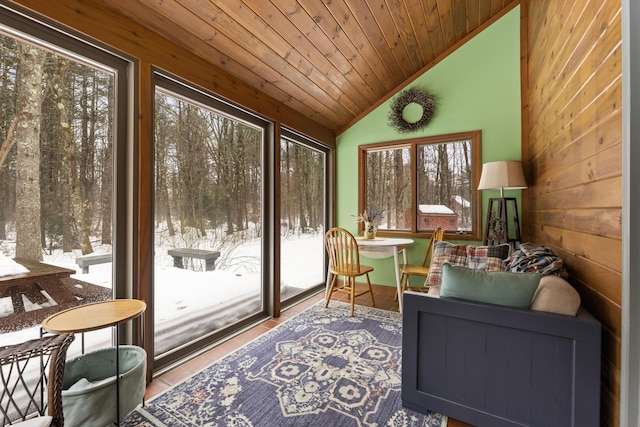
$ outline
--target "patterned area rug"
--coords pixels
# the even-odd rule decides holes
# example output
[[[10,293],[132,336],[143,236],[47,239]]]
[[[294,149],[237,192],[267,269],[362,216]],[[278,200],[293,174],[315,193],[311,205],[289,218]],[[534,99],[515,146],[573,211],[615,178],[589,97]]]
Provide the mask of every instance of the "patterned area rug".
[[[447,417],[434,413],[423,415],[401,407],[401,345],[402,319],[399,313],[357,306],[354,318],[349,316],[349,305],[333,301],[327,310],[319,303],[149,401],[121,422],[121,426],[201,426],[274,427],[298,426],[443,427],[447,425]]]

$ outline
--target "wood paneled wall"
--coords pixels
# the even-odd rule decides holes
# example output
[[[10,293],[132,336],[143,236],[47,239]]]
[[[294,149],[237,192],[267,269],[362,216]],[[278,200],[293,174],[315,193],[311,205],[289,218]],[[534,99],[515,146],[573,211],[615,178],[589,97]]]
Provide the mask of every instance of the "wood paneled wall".
[[[621,348],[622,218],[622,167],[621,0],[523,0],[521,6],[522,15],[523,77],[523,156],[529,187],[523,194],[524,214],[523,220],[524,240],[544,244],[564,259],[572,283],[581,295],[583,305],[603,323],[601,426],[619,426]]]

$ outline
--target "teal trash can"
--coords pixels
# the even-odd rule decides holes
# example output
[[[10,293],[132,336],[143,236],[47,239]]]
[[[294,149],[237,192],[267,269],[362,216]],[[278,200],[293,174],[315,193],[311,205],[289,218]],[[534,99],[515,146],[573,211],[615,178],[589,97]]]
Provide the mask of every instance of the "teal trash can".
[[[65,427],[86,426],[106,426],[117,421],[116,416],[116,347],[111,347],[87,353],[67,361],[64,374],[62,396]],[[119,345],[120,395],[120,417],[122,418],[132,411],[143,401],[146,385],[146,351],[140,347],[128,345]]]

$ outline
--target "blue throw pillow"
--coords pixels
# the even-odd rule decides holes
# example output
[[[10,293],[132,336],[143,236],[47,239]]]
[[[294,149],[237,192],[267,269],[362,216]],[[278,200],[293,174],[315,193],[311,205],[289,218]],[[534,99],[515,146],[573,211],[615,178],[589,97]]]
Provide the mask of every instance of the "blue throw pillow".
[[[442,279],[440,291],[440,297],[449,297],[475,301],[520,308],[528,308],[539,283],[541,276],[535,273],[514,273],[502,271],[484,271],[474,270],[464,267],[453,266],[445,262],[442,267]]]

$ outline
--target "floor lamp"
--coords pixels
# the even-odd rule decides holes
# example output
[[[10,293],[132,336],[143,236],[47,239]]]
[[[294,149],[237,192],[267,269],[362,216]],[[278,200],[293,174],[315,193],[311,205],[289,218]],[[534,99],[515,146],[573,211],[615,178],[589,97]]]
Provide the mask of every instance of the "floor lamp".
[[[523,189],[527,188],[521,161],[492,161],[483,165],[482,171],[478,190],[500,189],[500,198],[489,198],[484,235],[483,245],[521,242],[520,226],[516,198],[504,198],[504,190]],[[509,237],[509,223],[508,210],[511,210],[513,224],[515,231],[515,237]]]

